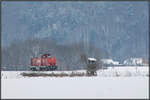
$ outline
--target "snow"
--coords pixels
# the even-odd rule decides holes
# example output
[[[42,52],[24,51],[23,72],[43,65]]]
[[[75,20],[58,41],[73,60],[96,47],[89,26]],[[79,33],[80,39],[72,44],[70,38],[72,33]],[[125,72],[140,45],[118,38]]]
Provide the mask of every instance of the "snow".
[[[118,66],[116,67],[108,67],[108,69],[104,70],[98,70],[97,72],[98,76],[103,77],[116,77],[116,74],[123,77],[131,76],[135,76],[134,77],[136,76],[139,77],[144,76],[148,76],[149,74],[149,67],[147,66],[144,67],[140,66],[135,66],[137,67],[130,66],[126,67],[126,66],[124,67]],[[24,77],[19,74],[25,72],[28,73],[32,73],[30,72],[34,73],[32,72],[34,71],[2,71],[1,73],[2,79],[14,79],[27,78],[29,77]],[[72,73],[72,71],[52,71],[53,72],[49,71],[44,72],[43,71],[37,73],[50,73],[54,72],[55,73],[62,73],[62,72],[66,73],[70,74],[68,73]],[[84,72],[85,74],[86,70],[76,70],[78,71],[73,71],[74,72]],[[38,72],[33,72],[36,73]]]
[[[3,99],[11,99],[9,98],[16,99],[22,98],[27,99],[31,98],[37,99],[35,98],[42,99],[54,99],[58,98],[63,99],[61,98],[68,99],[77,99],[82,98],[80,99],[93,98],[97,99],[110,98],[121,98],[126,99],[130,98],[139,99],[145,99],[149,97],[149,76],[148,78],[149,72],[149,68],[147,67],[119,67],[111,68],[111,67],[106,70],[99,70],[98,72],[98,76],[94,77],[62,77],[31,77],[24,77],[19,74],[23,72],[7,71],[2,71],[2,91],[1,89]],[[65,71],[65,73],[69,73],[73,71],[71,71]],[[83,71],[75,71],[78,72],[85,72],[85,70],[81,70]],[[56,71],[56,73],[61,73],[58,71]],[[116,75],[116,71],[119,74]],[[47,72],[45,73],[49,73],[51,72]],[[121,75],[118,77],[117,75]]]
[[[94,58],[88,58],[88,60],[92,61],[96,61],[96,59]]]

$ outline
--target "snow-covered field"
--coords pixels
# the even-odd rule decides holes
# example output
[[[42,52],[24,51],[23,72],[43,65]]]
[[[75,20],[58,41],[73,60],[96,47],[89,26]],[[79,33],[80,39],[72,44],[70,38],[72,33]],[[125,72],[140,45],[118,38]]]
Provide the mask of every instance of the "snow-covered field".
[[[90,77],[24,77],[19,74],[23,72],[6,71],[2,71],[1,73],[2,77],[1,76],[2,85],[1,83],[2,91],[1,89],[2,97],[3,99],[14,98],[26,98],[24,99],[32,98],[36,99],[41,98],[39,99],[44,99],[51,98],[49,99],[58,98],[62,98],[66,99],[67,98],[71,98],[76,99],[81,98],[85,99],[86,98],[101,98],[99,99],[108,98],[135,98],[133,99],[140,98],[148,98],[149,96],[149,68],[147,67],[141,67],[141,66],[136,68],[134,67],[118,67],[112,68],[110,67],[106,70],[99,70],[98,72],[98,76]],[[73,71],[67,71],[64,73],[70,73]],[[81,71],[75,71],[78,72],[86,72],[83,70]],[[62,73],[58,71],[54,73]],[[45,72],[48,73],[52,73],[50,72]]]

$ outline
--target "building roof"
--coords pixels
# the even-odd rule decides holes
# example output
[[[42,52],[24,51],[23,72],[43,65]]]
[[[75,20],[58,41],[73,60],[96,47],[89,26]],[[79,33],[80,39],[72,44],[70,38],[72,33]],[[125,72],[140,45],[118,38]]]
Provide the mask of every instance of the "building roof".
[[[93,61],[97,61],[97,59],[93,58],[88,58],[88,60]]]

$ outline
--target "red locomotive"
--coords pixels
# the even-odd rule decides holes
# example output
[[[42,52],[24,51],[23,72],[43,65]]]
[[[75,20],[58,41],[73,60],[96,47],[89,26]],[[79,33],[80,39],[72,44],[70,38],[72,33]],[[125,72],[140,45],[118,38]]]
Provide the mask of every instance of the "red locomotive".
[[[56,58],[54,58],[50,57],[50,54],[45,54],[40,57],[37,57],[31,58],[31,65],[30,70],[35,71],[47,71],[52,70],[50,71],[55,70],[57,69],[56,62]]]

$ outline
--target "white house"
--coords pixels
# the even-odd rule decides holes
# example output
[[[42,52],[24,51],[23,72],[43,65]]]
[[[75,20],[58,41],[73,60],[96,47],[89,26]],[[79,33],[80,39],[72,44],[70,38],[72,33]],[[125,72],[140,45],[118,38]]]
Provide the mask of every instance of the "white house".
[[[118,61],[114,61],[111,59],[101,59],[102,63],[104,64],[108,64],[109,65],[110,64],[115,65],[119,65],[119,62]]]

